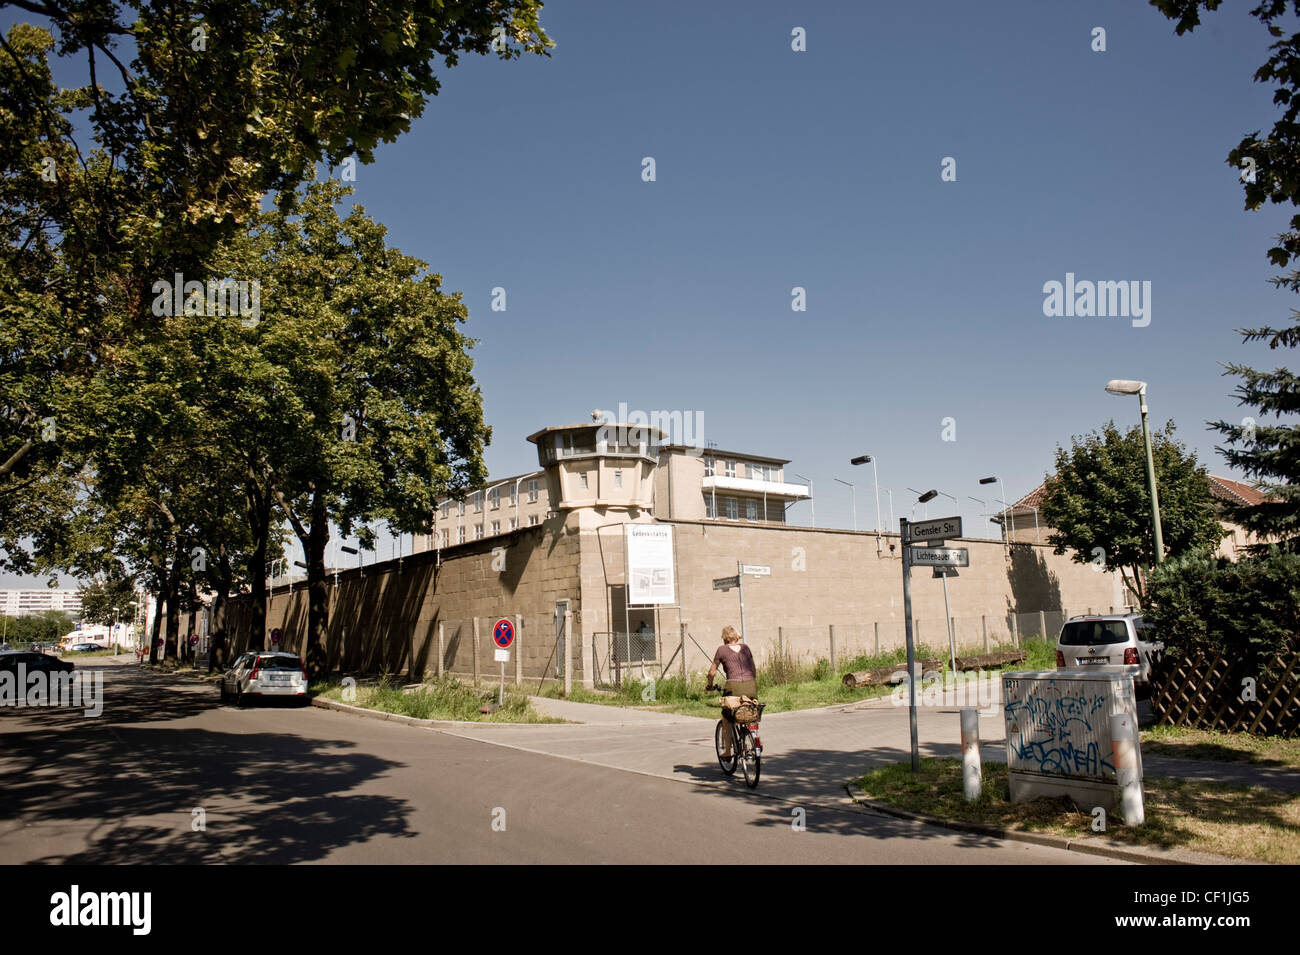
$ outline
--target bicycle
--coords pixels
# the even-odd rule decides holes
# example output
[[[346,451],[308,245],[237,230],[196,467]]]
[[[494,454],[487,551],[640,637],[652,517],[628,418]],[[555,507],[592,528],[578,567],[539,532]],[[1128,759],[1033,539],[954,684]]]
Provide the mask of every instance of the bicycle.
[[[759,724],[765,704],[756,701],[743,703],[733,710],[733,720],[719,719],[715,731],[715,748],[720,767],[725,775],[734,775],[737,763],[741,765],[747,786],[752,789],[756,787],[759,781],[762,749],[761,739],[758,735]],[[727,731],[732,733],[732,755],[728,757],[724,755]],[[722,690],[717,687],[709,686],[706,690]]]

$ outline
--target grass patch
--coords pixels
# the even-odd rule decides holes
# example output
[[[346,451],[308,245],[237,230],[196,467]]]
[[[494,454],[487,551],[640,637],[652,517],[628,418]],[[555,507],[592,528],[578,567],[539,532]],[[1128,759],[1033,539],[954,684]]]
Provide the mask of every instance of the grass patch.
[[[371,685],[358,685],[348,688],[356,693],[354,699],[344,700],[342,683],[313,684],[312,695],[370,709],[421,719],[521,723],[558,723],[564,720],[542,715],[534,708],[525,694],[507,689],[501,708],[487,715],[479,712],[481,706],[497,701],[496,687],[476,687],[448,674],[425,683],[417,689],[408,692],[386,681]]]
[[[620,687],[605,691],[595,691],[574,685],[568,699],[579,702],[638,708],[683,715],[713,718],[718,716],[718,692],[705,692],[705,674],[694,674],[684,680],[678,675],[658,680],[625,678]],[[828,674],[821,679],[814,678],[815,665],[809,666],[806,674],[797,672],[784,674],[795,681],[775,685],[762,668],[759,673],[759,697],[766,705],[766,714],[802,709],[851,703],[887,695],[892,689],[891,685],[846,690],[837,674],[831,674],[828,660],[821,672]],[[561,685],[553,684],[546,687],[540,695],[557,699],[564,698]]]
[[[863,794],[905,810],[1008,830],[1044,832],[1076,839],[1104,839],[1129,845],[1187,849],[1265,863],[1294,864],[1300,861],[1300,795],[1259,787],[1239,787],[1148,775],[1144,780],[1146,823],[1141,827],[1127,827],[1111,814],[1104,834],[1092,832],[1091,807],[1080,807],[1067,797],[1011,804],[1005,763],[984,763],[981,799],[968,805],[963,798],[960,760],[948,758],[922,759],[919,772],[913,775],[909,762],[877,767],[856,781]]]
[[[1156,726],[1141,732],[1142,753],[1171,757],[1300,769],[1300,740],[1258,736],[1245,733],[1229,733],[1175,726]]]
[[[906,649],[901,647],[868,655],[860,655],[843,662],[833,671],[827,657],[804,662],[793,659],[789,646],[777,643],[773,655],[758,666],[759,697],[766,705],[766,714],[847,704],[890,695],[893,685],[846,689],[841,680],[846,673],[890,666],[906,667]],[[659,680],[625,677],[620,687],[603,690],[593,690],[575,685],[567,699],[577,702],[629,707],[710,718],[718,716],[718,693],[705,693],[705,674],[695,673],[685,679],[674,675]],[[1025,662],[1000,669],[1053,669],[1055,665],[1055,641],[1031,640],[1022,644],[1029,657]],[[916,659],[933,658],[947,661],[947,649],[920,645],[915,648]],[[551,699],[565,699],[561,683],[549,683],[539,694]],[[991,647],[990,653],[1015,649],[1009,644]],[[967,649],[958,654],[984,653],[981,645],[977,650]]]

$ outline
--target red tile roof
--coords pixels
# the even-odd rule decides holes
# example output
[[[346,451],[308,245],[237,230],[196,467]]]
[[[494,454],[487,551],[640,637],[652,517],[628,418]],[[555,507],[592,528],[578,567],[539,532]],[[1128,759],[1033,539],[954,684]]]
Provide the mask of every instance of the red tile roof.
[[[1232,503],[1255,506],[1270,500],[1271,496],[1245,483],[1221,477],[1210,475],[1207,481],[1212,497]],[[1031,512],[1033,508],[1040,507],[1046,488],[1046,481],[1014,503],[1010,509],[1014,512],[1022,509],[1026,512]]]
[[[1221,477],[1210,475],[1209,480],[1211,494],[1215,497],[1236,504],[1243,504],[1249,506],[1255,506],[1272,499],[1272,496],[1255,488],[1251,485]]]

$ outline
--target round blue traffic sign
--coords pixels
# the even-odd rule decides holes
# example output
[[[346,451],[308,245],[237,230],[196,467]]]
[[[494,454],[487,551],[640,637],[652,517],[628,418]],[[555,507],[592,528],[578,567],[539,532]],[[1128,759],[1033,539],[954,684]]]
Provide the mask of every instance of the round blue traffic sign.
[[[493,638],[497,647],[501,649],[505,649],[510,647],[514,638],[514,627],[511,621],[506,618],[501,618],[496,622],[493,632]]]

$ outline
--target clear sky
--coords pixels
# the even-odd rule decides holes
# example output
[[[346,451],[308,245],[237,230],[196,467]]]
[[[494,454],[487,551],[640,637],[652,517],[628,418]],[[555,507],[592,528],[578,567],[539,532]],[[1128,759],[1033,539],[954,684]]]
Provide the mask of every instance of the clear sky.
[[[977,479],[997,473],[1014,501],[1042,481],[1056,446],[1114,419],[1123,428],[1138,422],[1137,400],[1104,393],[1108,378],[1146,379],[1154,426],[1172,418],[1182,439],[1214,473],[1228,474],[1205,420],[1244,417],[1219,362],[1242,361],[1272,368],[1295,356],[1241,344],[1233,328],[1288,321],[1295,296],[1272,288],[1266,252],[1291,210],[1244,211],[1242,188],[1224,158],[1245,133],[1270,128],[1278,111],[1252,73],[1267,57],[1268,34],[1239,4],[1208,15],[1196,33],[1176,38],[1172,23],[1144,3],[914,3],[559,0],[546,4],[541,21],[557,45],[550,59],[469,58],[442,76],[444,86],[411,131],[357,171],[355,200],[390,229],[391,243],[427,262],[469,304],[477,374],[494,437],[486,458],[493,476],[537,467],[527,435],[546,425],[582,421],[593,408],[701,413],[704,439],[727,449],[779,456],[815,482],[818,525],[850,526],[850,492],[833,478],[856,482],[859,527],[875,526],[870,469],[848,465],[849,457],[872,452],[901,517],[908,486],[958,495],[970,531],[987,525],[968,496],[997,497]],[[1150,324],[1136,328],[1128,317],[1046,317],[1044,282],[1082,280],[1150,282]],[[791,310],[793,287],[806,289],[806,311]],[[791,50],[793,28],[806,30],[806,52]],[[491,310],[493,288],[506,290],[506,311]],[[944,157],[955,159],[956,181],[941,180]],[[1093,28],[1105,28],[1105,52],[1093,52]],[[643,181],[643,158],[654,157],[655,182]],[[809,508],[799,504],[790,519],[806,523]]]

